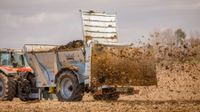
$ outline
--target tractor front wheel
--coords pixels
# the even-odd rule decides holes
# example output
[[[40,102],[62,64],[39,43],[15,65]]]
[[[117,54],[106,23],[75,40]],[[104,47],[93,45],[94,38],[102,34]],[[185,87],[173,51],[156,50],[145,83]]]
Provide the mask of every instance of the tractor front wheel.
[[[4,74],[0,73],[0,101],[12,101],[16,94],[16,82],[10,77],[6,77]]]

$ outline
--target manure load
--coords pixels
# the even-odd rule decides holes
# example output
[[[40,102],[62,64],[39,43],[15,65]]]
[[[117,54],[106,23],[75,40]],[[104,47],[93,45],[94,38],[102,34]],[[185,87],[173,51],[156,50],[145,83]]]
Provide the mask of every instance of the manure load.
[[[92,86],[110,85],[119,86],[146,86],[155,85],[157,84],[156,73],[156,69],[154,56],[148,51],[146,50],[145,52],[138,48],[136,48],[129,46],[112,45],[98,44],[94,44],[92,48],[91,65],[91,80]]]

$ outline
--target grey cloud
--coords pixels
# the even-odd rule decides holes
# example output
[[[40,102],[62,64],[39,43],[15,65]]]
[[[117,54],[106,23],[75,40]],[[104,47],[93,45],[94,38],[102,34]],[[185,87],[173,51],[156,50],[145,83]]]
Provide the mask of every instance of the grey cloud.
[[[143,35],[148,38],[148,34],[156,29],[170,28],[175,29],[180,27],[188,32],[193,31],[200,31],[200,13],[200,0],[84,0],[86,1],[80,0],[0,0],[0,47],[15,47],[20,48],[26,43],[35,43],[64,44],[71,40],[76,39],[81,39],[82,37],[80,14],[78,11],[79,9],[88,10],[92,9],[95,10],[111,12],[117,12],[118,25],[118,29],[120,41],[125,42],[134,42],[139,40]]]
[[[49,24],[53,22],[57,22],[65,20],[68,16],[66,14],[60,13],[53,13],[39,12],[39,13],[27,16],[28,15],[16,15],[8,13],[0,15],[1,23],[14,28],[19,28],[24,26],[22,25],[31,26],[36,26],[44,24]]]

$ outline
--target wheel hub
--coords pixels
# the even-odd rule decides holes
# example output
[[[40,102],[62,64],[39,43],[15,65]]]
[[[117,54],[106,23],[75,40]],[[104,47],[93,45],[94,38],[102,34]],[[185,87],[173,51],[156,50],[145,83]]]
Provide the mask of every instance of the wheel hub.
[[[71,80],[72,79],[66,78],[62,80],[61,85],[61,93],[62,97],[66,99],[70,98],[73,92],[73,84]]]

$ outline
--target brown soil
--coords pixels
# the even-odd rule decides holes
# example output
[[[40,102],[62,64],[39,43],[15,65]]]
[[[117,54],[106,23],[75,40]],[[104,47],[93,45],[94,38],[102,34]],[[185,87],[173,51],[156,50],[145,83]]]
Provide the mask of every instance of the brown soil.
[[[3,112],[47,112],[45,111],[52,112],[97,112],[95,111],[102,112],[136,112],[140,111],[145,112],[167,112],[171,111],[188,112],[196,112],[200,111],[200,101],[154,101],[140,100],[142,101],[134,100],[125,100],[121,98],[117,101],[113,102],[97,101],[95,101],[89,97],[86,97],[83,101],[79,102],[59,102],[55,100],[56,101],[42,101],[26,102],[22,102],[17,99],[14,100],[16,101],[8,102],[0,102],[0,111]]]

